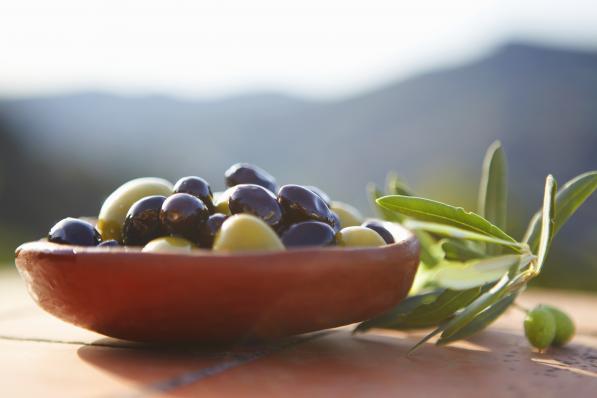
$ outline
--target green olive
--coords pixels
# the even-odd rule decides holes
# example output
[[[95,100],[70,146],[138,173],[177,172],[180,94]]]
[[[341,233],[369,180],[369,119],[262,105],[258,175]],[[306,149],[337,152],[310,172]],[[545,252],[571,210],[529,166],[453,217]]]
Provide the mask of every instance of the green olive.
[[[356,208],[348,204],[338,201],[332,201],[331,204],[330,209],[338,215],[340,222],[341,227],[345,227],[358,226],[362,224],[364,220],[363,216],[360,213]]]
[[[551,311],[541,305],[528,312],[524,322],[524,328],[526,336],[531,345],[541,350],[543,350],[550,346],[554,340],[556,333],[556,323]]]
[[[229,207],[229,198],[232,192],[234,187],[232,187],[222,192],[218,192],[214,193],[213,203],[214,203],[216,213],[221,213],[227,215],[231,215]]]
[[[177,237],[161,237],[153,240],[148,243],[143,247],[142,252],[164,253],[173,252],[184,253],[190,253],[193,247],[192,243],[185,239]]]
[[[369,228],[358,226],[350,226],[342,229],[337,233],[336,238],[337,243],[339,246],[350,247],[373,247],[382,246],[386,244],[383,238],[375,231]]]
[[[575,327],[574,323],[570,317],[565,313],[559,309],[555,307],[547,305],[543,305],[543,307],[550,311],[554,318],[556,326],[556,330],[554,339],[551,345],[558,346],[563,346],[571,340],[575,333]]]
[[[215,237],[213,247],[213,251],[226,251],[230,252],[251,251],[284,250],[284,246],[279,238],[271,227],[267,225],[264,221],[250,214],[243,213],[234,215],[225,220]]]
[[[113,239],[122,242],[122,228],[127,213],[131,206],[137,201],[145,197],[155,195],[169,196],[172,192],[173,188],[172,184],[166,180],[159,178],[147,177],[143,178],[134,179],[122,185],[111,194],[104,202],[102,206],[98,217],[97,228],[101,235],[103,240],[109,240]]]

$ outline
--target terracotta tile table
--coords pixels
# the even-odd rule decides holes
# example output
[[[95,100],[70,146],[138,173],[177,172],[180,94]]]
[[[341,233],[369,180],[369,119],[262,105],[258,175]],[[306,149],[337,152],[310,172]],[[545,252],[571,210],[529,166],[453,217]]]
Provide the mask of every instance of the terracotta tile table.
[[[347,327],[301,336],[269,346],[240,347],[217,351],[197,347],[157,348],[111,339],[64,323],[38,309],[27,295],[24,286],[14,271],[2,270],[0,277],[0,397],[194,397],[198,396],[289,397],[382,397],[387,396],[430,397],[437,396],[528,397],[597,397],[597,295],[532,290],[522,297],[522,303],[529,306],[537,302],[556,304],[573,314],[578,324],[578,335],[568,347],[539,354],[530,350],[522,334],[522,313],[512,310],[485,332],[467,341],[440,348],[427,344],[411,358],[404,355],[421,334],[375,331],[354,337]]]

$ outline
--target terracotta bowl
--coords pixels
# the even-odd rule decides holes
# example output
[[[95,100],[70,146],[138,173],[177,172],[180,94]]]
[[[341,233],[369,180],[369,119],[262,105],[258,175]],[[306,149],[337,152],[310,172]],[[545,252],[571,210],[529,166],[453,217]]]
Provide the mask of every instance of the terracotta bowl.
[[[233,254],[220,254],[199,250],[191,254],[166,254],[144,253],[137,249],[119,248],[94,248],[60,245],[42,241],[23,244],[16,252],[16,265],[32,297],[43,309],[65,321],[108,336],[135,341],[169,343],[189,342],[211,344],[227,344],[253,340],[271,340],[291,335],[350,324],[368,319],[391,308],[404,298],[411,286],[418,265],[419,243],[411,233],[400,228],[397,243],[377,248],[334,248],[289,250],[280,252]]]

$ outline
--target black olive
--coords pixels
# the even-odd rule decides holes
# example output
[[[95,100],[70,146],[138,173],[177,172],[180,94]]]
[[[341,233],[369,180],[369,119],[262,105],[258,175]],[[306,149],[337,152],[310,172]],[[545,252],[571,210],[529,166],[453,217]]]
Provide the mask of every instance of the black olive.
[[[213,196],[212,191],[208,183],[203,178],[194,176],[190,176],[188,177],[184,177],[178,180],[174,186],[173,191],[175,193],[187,193],[192,195],[202,200],[204,204],[208,207],[210,213],[214,213]]]
[[[391,244],[396,242],[393,235],[385,226],[384,228],[383,222],[375,220],[369,220],[364,222],[361,226],[369,228],[375,231],[382,237],[386,244]]]
[[[312,191],[302,186],[289,184],[282,187],[278,193],[278,202],[282,208],[284,223],[288,225],[302,221],[314,220],[324,222],[334,227],[335,221],[331,211],[323,199]]]
[[[120,246],[119,242],[116,240],[113,239],[109,240],[103,241],[97,246],[102,247],[115,247]]]
[[[277,229],[282,219],[282,211],[274,194],[268,190],[258,185],[252,184],[241,184],[234,187],[229,197],[229,209],[232,214],[245,213],[251,214],[260,218],[273,228]]]
[[[182,237],[194,242],[198,241],[199,231],[201,227],[207,220],[209,216],[209,211],[206,205],[199,199],[189,194],[183,193],[176,193],[167,198],[162,205],[159,218],[162,225],[168,233]]]
[[[48,237],[48,241],[56,243],[83,246],[97,246],[101,240],[101,236],[94,226],[88,222],[78,219],[69,217],[60,221],[53,226],[49,232]]]
[[[200,228],[199,237],[198,241],[200,246],[204,248],[212,248],[214,239],[222,224],[228,217],[227,215],[220,213],[215,213],[210,215],[208,219]]]
[[[330,212],[332,216],[333,222],[332,226],[335,231],[338,232],[342,229],[341,222],[339,217],[336,212],[332,211],[330,211]]]
[[[330,225],[317,221],[304,221],[292,225],[282,234],[281,239],[283,243],[286,247],[324,246],[334,245],[336,232],[334,230]]]
[[[275,193],[277,188],[275,178],[264,170],[256,166],[245,163],[238,163],[231,166],[225,173],[226,187],[232,187],[241,184],[253,184],[261,186]]]
[[[130,208],[126,216],[123,226],[123,243],[128,246],[143,246],[152,240],[166,234],[160,222],[160,210],[166,198],[165,196],[156,195],[143,198],[134,203]]]
[[[330,196],[319,188],[315,186],[306,186],[306,188],[310,190],[316,194],[324,200],[328,206],[329,208],[331,205],[331,200]]]

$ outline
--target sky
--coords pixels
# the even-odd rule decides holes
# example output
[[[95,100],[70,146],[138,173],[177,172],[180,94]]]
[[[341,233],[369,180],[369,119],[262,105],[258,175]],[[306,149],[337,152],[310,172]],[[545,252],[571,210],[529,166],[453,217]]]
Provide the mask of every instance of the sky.
[[[131,94],[161,93],[179,96],[210,97],[257,90],[274,90],[312,97],[335,97],[366,89],[422,71],[463,62],[478,57],[511,39],[522,39],[568,46],[597,49],[597,1],[452,0],[446,1],[355,0],[301,1],[269,0],[222,0],[212,1],[190,0],[39,0],[0,0],[0,97],[40,95],[81,90],[100,90]]]

